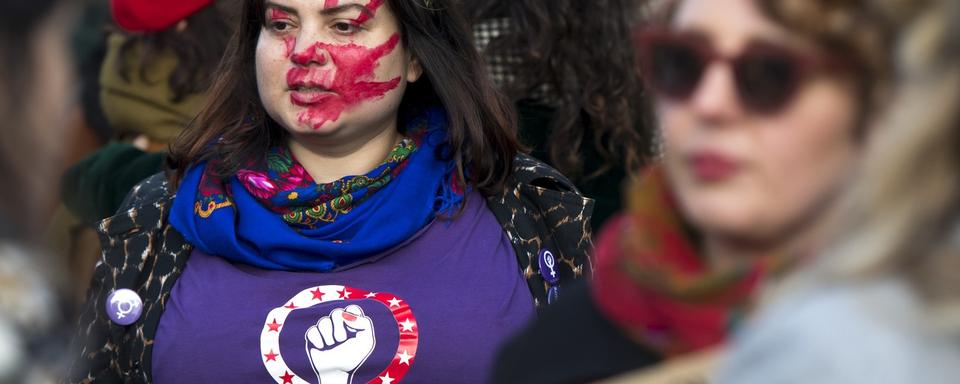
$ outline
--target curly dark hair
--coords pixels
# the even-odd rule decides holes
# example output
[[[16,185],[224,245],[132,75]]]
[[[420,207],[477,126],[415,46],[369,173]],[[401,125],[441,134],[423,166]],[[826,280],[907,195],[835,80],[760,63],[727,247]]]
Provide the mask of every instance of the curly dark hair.
[[[549,161],[561,171],[576,179],[598,176],[615,167],[622,167],[628,171],[636,170],[654,155],[654,122],[649,100],[642,87],[630,33],[640,15],[643,1],[625,0],[597,0],[587,1],[565,0],[460,0],[473,24],[490,18],[508,18],[510,31],[491,42],[485,53],[518,57],[511,69],[516,75],[516,81],[506,86],[505,92],[515,102],[530,98],[531,94],[544,85],[549,86],[558,103],[546,145],[549,150]],[[584,174],[583,155],[592,146],[604,163],[598,164],[595,171]]]
[[[189,95],[204,92],[211,86],[214,76],[214,72],[226,48],[227,43],[232,33],[233,23],[239,3],[233,0],[219,0],[212,6],[208,6],[187,18],[187,27],[179,32],[175,26],[161,32],[141,34],[128,34],[128,38],[120,48],[117,66],[121,78],[130,82],[131,70],[130,63],[125,60],[131,52],[140,47],[139,68],[135,68],[141,81],[148,81],[147,73],[151,64],[159,56],[172,52],[177,59],[177,64],[168,80],[168,84],[173,94],[172,102],[179,102]]]

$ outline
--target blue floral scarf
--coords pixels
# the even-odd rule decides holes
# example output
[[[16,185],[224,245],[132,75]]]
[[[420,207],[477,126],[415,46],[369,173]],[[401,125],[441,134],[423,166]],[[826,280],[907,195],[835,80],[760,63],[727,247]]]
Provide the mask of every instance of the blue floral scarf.
[[[324,272],[355,263],[385,251],[407,240],[431,222],[437,214],[458,208],[463,202],[464,192],[455,187],[453,161],[438,159],[438,147],[444,144],[446,137],[446,118],[443,110],[433,109],[408,123],[407,136],[390,153],[382,164],[365,175],[351,176],[326,184],[317,184],[285,147],[272,148],[255,166],[239,171],[229,178],[218,178],[213,174],[214,162],[204,162],[194,165],[186,173],[173,204],[169,223],[200,251],[233,261],[271,270],[309,271]]]

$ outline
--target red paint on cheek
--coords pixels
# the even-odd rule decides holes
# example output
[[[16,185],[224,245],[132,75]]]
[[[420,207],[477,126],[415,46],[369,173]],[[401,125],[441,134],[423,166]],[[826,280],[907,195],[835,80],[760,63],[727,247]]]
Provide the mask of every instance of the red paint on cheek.
[[[379,99],[399,85],[401,76],[382,82],[375,81],[375,71],[381,59],[393,51],[399,43],[400,38],[398,34],[393,34],[384,44],[371,48],[355,44],[339,45],[316,43],[304,52],[294,54],[295,62],[301,64],[287,72],[288,86],[292,89],[305,86],[324,88],[331,92],[305,96],[294,91],[290,98],[293,103],[308,108],[298,116],[300,122],[309,124],[316,130],[329,122],[338,120],[343,112],[364,102]],[[328,66],[317,63],[325,63],[324,51],[328,54],[333,66]],[[335,71],[333,77],[329,75],[330,71]]]

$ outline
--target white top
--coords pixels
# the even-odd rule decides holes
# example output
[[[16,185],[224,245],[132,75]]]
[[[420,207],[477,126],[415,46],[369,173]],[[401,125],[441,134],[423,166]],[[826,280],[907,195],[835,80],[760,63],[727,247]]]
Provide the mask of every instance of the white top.
[[[925,325],[920,303],[909,287],[902,281],[887,280],[869,283],[824,287],[783,297],[761,313],[754,323],[736,337],[732,352],[719,371],[718,383],[757,384],[800,383],[869,383],[873,384],[960,383],[960,337],[957,333],[937,332]]]

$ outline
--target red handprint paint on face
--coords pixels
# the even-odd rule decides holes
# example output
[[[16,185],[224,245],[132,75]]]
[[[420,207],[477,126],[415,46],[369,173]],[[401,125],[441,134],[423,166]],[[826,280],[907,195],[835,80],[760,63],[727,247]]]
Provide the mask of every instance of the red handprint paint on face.
[[[400,41],[399,35],[394,34],[387,42],[377,47],[371,48],[352,43],[345,45],[337,45],[317,42],[302,52],[294,53],[290,58],[297,66],[288,71],[287,80],[291,95],[291,103],[308,109],[299,114],[299,121],[317,129],[329,122],[338,120],[343,112],[364,102],[381,98],[389,91],[397,87],[401,80],[400,76],[384,82],[374,81],[375,70],[378,66],[379,60],[393,51]],[[332,66],[325,65],[328,59],[332,62]]]

